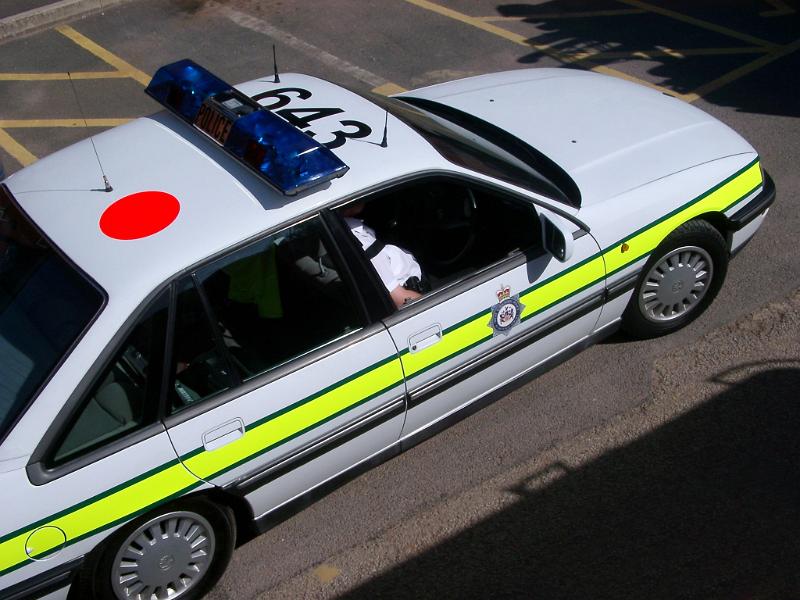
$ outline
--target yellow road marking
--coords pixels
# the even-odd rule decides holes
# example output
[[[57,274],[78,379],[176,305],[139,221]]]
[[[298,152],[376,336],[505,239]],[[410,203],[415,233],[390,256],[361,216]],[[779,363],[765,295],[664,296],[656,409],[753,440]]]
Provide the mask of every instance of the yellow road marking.
[[[697,18],[693,17],[639,0],[617,0],[630,6],[642,9],[693,25],[753,44],[770,47],[774,45],[770,42],[753,36],[730,29],[726,27]]]
[[[641,79],[618,70],[598,65],[594,65],[589,68],[594,72],[604,74],[639,84],[680,99],[688,103],[695,101],[698,98],[692,94],[683,94],[671,89]],[[570,61],[564,60],[565,63],[573,62],[577,64],[592,65],[592,63],[586,60],[574,61]]]
[[[151,77],[91,40],[68,25],[62,25],[54,28],[60,33],[75,43],[96,56],[114,68],[145,86],[149,84]]]
[[[37,73],[0,73],[0,81],[56,81],[72,79],[77,80],[111,79],[122,78],[128,78],[129,74],[119,71],[103,71],[101,72],[70,72],[69,75],[65,72]]]
[[[784,57],[800,49],[800,39],[796,39],[793,43],[781,47],[777,50],[756,59],[751,62],[729,72],[717,79],[700,86],[693,93],[699,97],[702,97],[732,82],[757,70],[774,61]]]
[[[464,23],[506,39],[513,42],[521,45],[530,46],[542,51],[546,49],[550,51],[550,46],[541,44],[533,44],[529,42],[526,37],[488,23],[481,20],[480,18],[472,17],[458,11],[448,8],[427,0],[406,0],[406,1],[419,7],[441,15]]]
[[[692,56],[713,56],[747,54],[762,54],[771,50],[762,46],[749,46],[747,47],[705,48],[675,49],[663,48],[656,49],[621,51],[579,52],[567,55],[576,60],[581,60],[585,58],[602,59],[637,58],[648,59],[666,56],[681,58]]]
[[[767,17],[782,16],[795,13],[796,11],[788,5],[782,0],[763,0],[767,3],[774,7],[773,10],[769,10],[760,12],[759,15],[763,17]]]
[[[552,46],[545,44],[538,44],[530,41],[524,36],[462,13],[427,0],[404,0],[409,3],[430,11],[466,24],[498,36],[520,45],[532,48],[566,64],[579,64],[595,72],[601,73],[634,82],[688,101],[690,96],[686,96],[669,89],[611,68],[594,64],[585,58],[574,59],[556,50]]]
[[[0,120],[0,128],[40,128],[63,127],[71,128],[88,126],[91,127],[113,127],[127,123],[132,119],[125,118],[103,118],[81,119],[75,118],[73,119],[22,119]]]
[[[385,84],[372,89],[372,92],[378,94],[388,96],[393,94],[397,94],[408,90],[394,83],[389,82]]]
[[[323,583],[329,583],[341,574],[341,571],[335,566],[323,563],[313,570],[313,574]]]
[[[656,46],[656,51],[661,52],[666,56],[674,58],[685,58],[685,54],[681,53],[682,52],[667,47],[661,46]]]
[[[610,16],[620,16],[642,14],[648,12],[643,9],[632,9],[620,9],[585,11],[555,12],[545,13],[537,13],[524,16],[512,16],[508,17],[500,16],[490,16],[476,17],[479,21],[490,22],[517,21],[523,21],[531,19],[535,20],[540,19],[555,19],[584,18]]]
[[[6,132],[2,129],[0,129],[0,146],[23,166],[28,166],[37,160],[37,157],[30,152]]]

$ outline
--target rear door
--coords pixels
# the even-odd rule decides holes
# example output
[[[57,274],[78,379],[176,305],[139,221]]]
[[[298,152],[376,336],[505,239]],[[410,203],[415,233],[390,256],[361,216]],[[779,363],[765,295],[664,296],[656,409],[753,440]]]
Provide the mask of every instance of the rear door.
[[[187,469],[200,479],[240,491],[251,503],[258,517],[353,465],[394,444],[399,438],[405,410],[405,391],[400,360],[390,335],[381,323],[369,325],[360,297],[354,294],[346,266],[337,255],[321,219],[315,217],[268,236],[198,270],[179,283],[175,312],[175,332],[169,382],[170,414],[166,420],[169,435]]]

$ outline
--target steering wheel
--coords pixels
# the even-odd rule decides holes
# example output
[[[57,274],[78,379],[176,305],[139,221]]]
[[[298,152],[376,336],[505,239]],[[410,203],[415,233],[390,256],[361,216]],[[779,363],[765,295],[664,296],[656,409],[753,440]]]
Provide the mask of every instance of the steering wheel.
[[[472,189],[464,188],[464,197],[451,199],[435,198],[436,204],[432,203],[428,205],[416,227],[419,245],[425,249],[425,262],[436,267],[449,267],[459,262],[471,251],[477,240],[477,205]]]

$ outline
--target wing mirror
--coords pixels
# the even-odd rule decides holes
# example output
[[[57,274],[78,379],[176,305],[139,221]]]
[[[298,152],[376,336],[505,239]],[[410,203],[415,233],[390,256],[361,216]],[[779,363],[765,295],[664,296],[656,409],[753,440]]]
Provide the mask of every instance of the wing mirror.
[[[573,226],[568,221],[557,215],[553,214],[546,216],[540,212],[539,217],[542,227],[542,234],[543,244],[546,250],[556,259],[561,262],[567,262],[571,257],[574,250],[574,241],[572,233]]]

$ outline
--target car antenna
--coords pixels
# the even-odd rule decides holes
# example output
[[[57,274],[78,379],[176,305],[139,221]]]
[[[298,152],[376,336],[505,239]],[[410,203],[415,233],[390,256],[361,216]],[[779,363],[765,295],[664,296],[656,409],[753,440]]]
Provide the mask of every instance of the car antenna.
[[[385,115],[385,119],[382,139],[381,142],[376,142],[368,140],[353,138],[351,139],[355,142],[365,143],[378,146],[383,148],[387,148],[388,146],[387,136],[388,132],[388,115],[390,111],[386,110]]]
[[[381,144],[380,142],[380,147],[384,148],[388,147],[387,135],[388,133],[388,116],[389,112],[388,109],[385,112],[385,118],[384,129]]]
[[[274,78],[274,83],[280,83],[280,81],[276,57],[276,48],[275,44],[272,45],[273,53]]]
[[[101,161],[91,134],[90,133],[89,138],[101,172],[104,184],[104,188],[90,190],[95,191],[111,192],[113,189],[109,182],[102,165]],[[73,93],[81,115],[85,127],[88,132],[89,129],[88,124],[80,102],[74,82],[71,77],[71,72],[66,72],[71,85]]]

